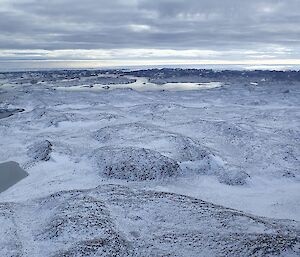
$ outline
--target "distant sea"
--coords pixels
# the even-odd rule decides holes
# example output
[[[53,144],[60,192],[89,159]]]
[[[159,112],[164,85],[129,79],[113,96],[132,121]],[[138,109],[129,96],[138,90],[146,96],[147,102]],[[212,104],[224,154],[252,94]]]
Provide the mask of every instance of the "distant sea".
[[[0,72],[26,71],[53,70],[85,70],[89,69],[93,70],[98,69],[124,69],[135,70],[139,69],[162,68],[189,68],[202,69],[225,70],[296,70],[300,70],[300,65],[292,65],[288,64],[286,65],[282,64],[278,65],[274,64],[275,65],[263,64],[258,65],[234,64],[235,65],[227,64],[186,64],[172,65],[168,64],[150,65],[122,65],[121,61],[119,65],[107,65],[104,63],[92,61],[0,61]]]

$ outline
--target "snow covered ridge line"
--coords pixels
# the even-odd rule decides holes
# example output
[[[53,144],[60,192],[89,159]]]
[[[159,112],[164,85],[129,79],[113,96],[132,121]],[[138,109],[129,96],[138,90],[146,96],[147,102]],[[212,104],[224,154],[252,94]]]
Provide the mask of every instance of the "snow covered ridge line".
[[[93,189],[84,190],[62,191],[39,199],[26,201],[21,203],[0,203],[0,219],[2,226],[0,233],[0,256],[128,256],[187,256],[191,257],[212,256],[296,256],[300,254],[300,223],[288,220],[279,220],[263,218],[213,204],[194,198],[176,194],[156,192],[147,190],[135,190],[125,186],[107,184]]]
[[[131,71],[125,70],[116,70],[112,69],[106,70],[70,70],[22,72],[10,72],[0,73],[0,79],[7,79],[14,80],[16,84],[24,84],[28,83],[33,84],[51,82],[74,82],[82,80],[86,81],[87,84],[93,83],[106,85],[113,84],[130,84],[135,82],[134,77],[144,77],[149,79],[149,82],[157,84],[172,83],[196,83],[216,81],[231,82],[236,80],[247,83],[248,82],[263,82],[286,81],[295,82],[300,81],[300,71],[285,71],[255,70],[251,71],[247,70],[223,70],[201,69],[179,69],[163,68],[161,69],[157,69],[135,70]]]

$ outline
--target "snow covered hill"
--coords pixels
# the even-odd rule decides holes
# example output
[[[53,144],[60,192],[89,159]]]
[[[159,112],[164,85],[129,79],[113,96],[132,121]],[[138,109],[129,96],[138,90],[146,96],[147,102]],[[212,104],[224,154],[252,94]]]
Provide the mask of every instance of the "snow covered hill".
[[[2,243],[1,256],[8,256],[70,256],[230,256],[272,256],[277,255],[290,256],[299,254],[299,222],[262,218],[209,203],[198,199],[176,194],[131,189],[125,186],[111,185],[103,185],[94,189],[86,190],[63,191],[41,198],[20,203],[6,203],[0,205],[1,223],[5,225],[0,231]]]

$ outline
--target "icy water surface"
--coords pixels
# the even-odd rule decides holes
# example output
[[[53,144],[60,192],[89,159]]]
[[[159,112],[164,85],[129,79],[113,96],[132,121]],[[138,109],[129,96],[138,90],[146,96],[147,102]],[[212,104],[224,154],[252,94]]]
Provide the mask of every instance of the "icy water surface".
[[[28,173],[22,169],[20,167],[18,163],[11,161],[8,162],[0,163],[0,193],[6,190],[24,178],[28,176]]]
[[[190,82],[178,83],[168,83],[158,84],[149,82],[146,78],[137,78],[133,77],[131,78],[137,80],[133,83],[119,84],[113,84],[105,85],[101,84],[85,85],[86,84],[81,85],[67,86],[68,87],[62,86],[56,87],[56,89],[70,91],[102,91],[118,89],[130,89],[138,91],[185,91],[198,90],[214,88],[220,87],[224,84],[221,82],[200,82],[194,83]]]

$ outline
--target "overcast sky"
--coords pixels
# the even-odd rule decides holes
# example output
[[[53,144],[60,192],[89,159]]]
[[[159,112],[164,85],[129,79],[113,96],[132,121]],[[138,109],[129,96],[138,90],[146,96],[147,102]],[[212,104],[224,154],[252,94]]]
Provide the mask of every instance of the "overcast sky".
[[[134,61],[159,63],[170,62],[189,62],[194,63],[217,62],[290,63],[300,63],[300,0],[109,0],[0,0],[0,61],[33,60],[99,60],[105,62],[134,62]]]

